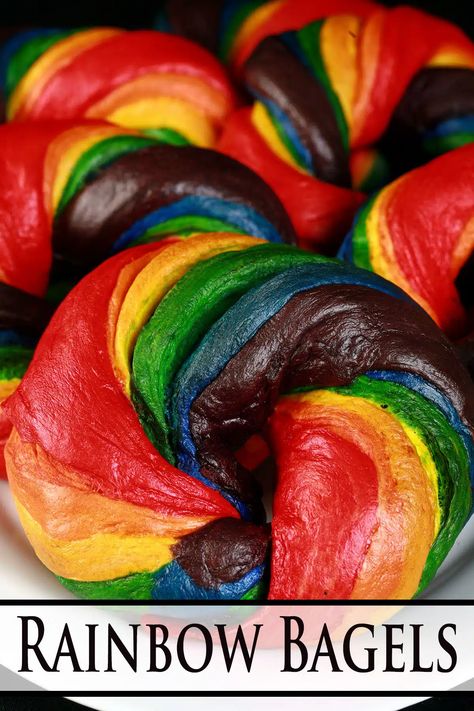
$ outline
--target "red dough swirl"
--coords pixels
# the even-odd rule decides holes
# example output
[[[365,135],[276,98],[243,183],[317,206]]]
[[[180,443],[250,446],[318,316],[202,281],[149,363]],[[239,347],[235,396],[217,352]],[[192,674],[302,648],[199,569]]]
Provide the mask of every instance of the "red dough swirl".
[[[440,326],[453,337],[462,337],[473,327],[474,283],[474,145],[468,145],[440,157],[428,164],[403,176],[374,195],[358,214],[351,232],[340,250],[340,256],[363,268],[374,271],[398,285],[419,302]]]
[[[266,35],[241,64],[240,77],[255,100],[253,107],[239,110],[228,121],[218,148],[251,166],[271,185],[286,207],[303,245],[328,250],[343,237],[363,196],[358,190],[369,192],[387,180],[390,174],[397,175],[437,154],[472,140],[474,133],[474,46],[460,30],[449,23],[406,6],[390,10],[374,5],[359,15],[357,10],[335,15],[325,4],[317,22],[298,24],[297,2],[294,19],[281,34],[268,36],[266,23],[259,26],[258,36]],[[255,10],[255,17],[267,7],[270,14],[270,3]]]
[[[78,123],[63,121],[6,124],[0,127],[0,403],[14,391],[27,367],[34,345],[54,310],[54,305],[83,274],[111,254],[136,244],[158,241],[168,234],[186,237],[196,231],[251,232],[270,241],[295,241],[291,225],[279,201],[264,182],[243,165],[220,153],[191,146],[177,147],[158,143],[155,138],[127,129],[93,121]],[[3,444],[11,428],[0,409],[0,475],[3,469]]]
[[[225,71],[210,53],[186,39],[148,30],[132,31],[101,27],[78,30],[61,30],[41,29],[28,31],[14,37],[4,47],[2,61],[4,71],[0,83],[5,99],[7,120],[19,121],[73,119],[84,118],[106,120],[126,128],[140,129],[170,143],[190,143],[205,147],[214,146],[224,121],[235,105],[235,95]]]
[[[128,249],[104,263],[80,282],[62,303],[41,339],[28,373],[5,407],[14,428],[6,450],[9,479],[23,525],[38,556],[69,589],[84,597],[159,599],[350,598],[407,598],[428,585],[470,514],[473,454],[474,386],[449,343],[427,314],[396,287],[371,273],[337,261],[243,235],[210,233]],[[263,435],[277,470],[272,525],[266,524],[250,437]]]
[[[354,187],[371,188],[385,168],[377,148],[383,149],[394,170],[464,140],[474,126],[474,48],[453,26],[408,8],[389,11],[367,2],[320,3],[297,2],[294,17],[286,0],[224,4],[225,34],[218,40],[256,101],[230,118],[217,152],[211,150],[236,100],[221,67],[206,51],[180,38],[152,32],[129,33],[108,28],[74,31],[39,30],[8,43],[3,82],[10,125],[0,129],[9,144],[3,154],[0,241],[6,248],[0,267],[0,396],[3,400],[0,443],[9,435],[5,451],[9,479],[22,524],[39,558],[70,591],[87,598],[182,599],[312,599],[409,598],[426,589],[471,514],[474,477],[474,384],[453,347],[426,311],[453,334],[465,328],[472,236],[469,146],[402,178],[375,196],[361,211],[341,253],[352,265],[295,248],[291,223],[267,184],[225,152],[254,167],[274,188],[287,208],[302,244],[332,250],[364,198]],[[272,522],[266,521],[258,468],[265,461],[275,468]],[[49,281],[76,280],[88,271],[53,314],[44,297]],[[441,181],[450,188],[435,205],[429,200]],[[426,310],[374,271],[383,273],[408,291]],[[67,121],[26,124],[24,120],[63,116]],[[433,226],[444,229],[432,260]],[[444,275],[443,289],[433,289],[435,268]],[[45,329],[23,379],[34,341]],[[24,151],[19,159],[14,148],[25,134]],[[221,4],[206,3],[211,16]],[[468,340],[463,358],[470,368]],[[416,239],[408,235],[419,220]]]

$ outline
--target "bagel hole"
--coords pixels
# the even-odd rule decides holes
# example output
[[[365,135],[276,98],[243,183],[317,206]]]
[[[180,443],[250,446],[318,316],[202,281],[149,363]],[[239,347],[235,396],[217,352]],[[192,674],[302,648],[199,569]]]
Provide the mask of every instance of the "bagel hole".
[[[248,439],[241,448],[235,452],[236,460],[251,472],[260,485],[262,490],[262,500],[265,511],[267,523],[271,522],[273,517],[273,499],[276,483],[276,478],[277,474],[275,461],[270,450],[270,448],[263,434],[255,434]]]
[[[257,469],[254,474],[257,480],[260,484],[262,488],[262,499],[265,510],[267,523],[271,522],[273,518],[273,500],[276,484],[276,477],[277,475],[275,459],[270,455]]]

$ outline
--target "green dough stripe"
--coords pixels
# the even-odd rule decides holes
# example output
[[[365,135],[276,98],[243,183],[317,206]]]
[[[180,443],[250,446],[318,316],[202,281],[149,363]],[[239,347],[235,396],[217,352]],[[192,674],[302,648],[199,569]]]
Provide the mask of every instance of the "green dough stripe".
[[[147,229],[142,235],[128,245],[129,247],[154,241],[160,236],[164,237],[168,235],[178,235],[185,237],[198,233],[219,232],[225,232],[243,234],[242,230],[238,229],[233,225],[217,219],[198,215],[184,215],[156,225]]]
[[[100,581],[80,581],[56,576],[57,580],[67,589],[79,598],[101,600],[112,600],[131,599],[149,601],[153,600],[152,592],[159,570],[152,573],[138,573],[115,579]],[[260,581],[242,596],[243,600],[265,599],[265,585]]]
[[[299,44],[315,78],[321,83],[331,104],[344,146],[345,150],[349,151],[349,138],[348,125],[338,96],[334,90],[326,70],[324,60],[321,51],[320,37],[324,21],[319,21],[307,25],[296,33]]]
[[[45,298],[49,302],[56,305],[59,305],[78,282],[79,277],[75,278],[68,279],[50,282]]]
[[[2,345],[0,348],[0,380],[12,380],[18,378],[22,378],[31,360],[33,353],[33,349],[18,345]]]
[[[174,465],[173,432],[169,425],[167,413],[173,380],[175,375],[183,363],[212,325],[236,300],[259,283],[287,269],[298,265],[326,261],[322,256],[299,252],[290,245],[253,246],[251,261],[247,250],[221,254],[197,264],[173,287],[157,307],[153,315],[138,337],[133,357],[132,386],[132,396],[141,422],[148,436],[163,456]]]
[[[372,197],[360,211],[354,224],[352,236],[352,250],[353,254],[352,261],[357,266],[368,270],[373,271],[370,258],[370,254],[366,226],[366,222],[378,195],[377,194]]]
[[[219,43],[219,56],[222,61],[226,62],[229,58],[235,38],[235,37],[243,24],[253,11],[263,4],[264,0],[251,0],[238,5],[225,28]]]
[[[176,146],[182,146],[191,145],[191,143],[184,135],[173,129],[162,127],[160,128],[154,128],[143,130],[142,133],[158,142],[164,143]]]
[[[59,41],[77,32],[77,30],[70,30],[68,31],[61,31],[52,35],[34,37],[22,44],[11,58],[8,64],[5,81],[5,92],[7,97],[12,93],[20,81],[30,68],[42,54]]]
[[[374,380],[362,375],[349,386],[329,389],[344,395],[360,397],[378,404],[416,432],[430,452],[438,474],[438,496],[441,513],[440,529],[428,556],[420,583],[418,593],[422,591],[432,579],[461,531],[469,515],[471,504],[468,455],[459,434],[453,429],[439,409],[421,395],[399,384]]]
[[[242,596],[241,600],[264,600],[266,597],[266,586],[264,582],[261,581],[251,588]]]
[[[151,600],[156,572],[152,573],[139,573],[111,580],[89,582],[85,581],[80,581],[56,576],[59,582],[67,589],[77,596],[84,599],[111,599],[115,600],[132,598],[139,600]]]
[[[372,193],[376,190],[380,190],[381,187],[388,184],[390,180],[390,168],[386,159],[379,153],[377,153],[374,161],[358,189],[366,193]]]
[[[62,194],[57,208],[56,215],[60,214],[77,192],[83,188],[85,184],[96,176],[98,171],[123,155],[156,144],[155,139],[129,135],[118,135],[99,141],[81,155],[70,175]]]
[[[279,120],[272,110],[271,106],[265,105],[265,109],[266,109],[278,136],[291,155],[294,160],[300,168],[307,172],[310,170],[308,166],[299,153]],[[290,121],[289,117],[287,121]]]
[[[450,151],[454,149],[474,142],[474,133],[470,132],[458,132],[450,135],[423,139],[423,145],[424,149],[430,156],[436,156]]]

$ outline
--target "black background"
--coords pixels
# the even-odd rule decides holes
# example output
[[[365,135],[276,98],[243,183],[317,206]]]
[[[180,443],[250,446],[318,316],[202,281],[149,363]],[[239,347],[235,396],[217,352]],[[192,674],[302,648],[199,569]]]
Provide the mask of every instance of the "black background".
[[[106,24],[121,25],[131,27],[143,27],[151,24],[160,4],[160,0],[79,0],[60,3],[46,0],[1,0],[0,5],[0,21],[3,26],[14,25],[73,25]],[[474,38],[474,0],[411,0],[410,4],[445,17],[461,25]],[[384,4],[391,6],[401,4],[403,1],[385,0]]]
[[[56,26],[75,26],[99,24],[115,25],[133,28],[150,26],[160,6],[160,1],[152,2],[148,0],[80,0],[61,3],[35,0],[9,0],[3,0],[0,4],[0,22],[2,27],[21,26],[39,26],[43,25]],[[411,0],[410,4],[439,15],[459,24],[474,39],[474,0]],[[40,697],[0,697],[0,711],[84,711],[83,707],[64,700],[44,695]],[[410,708],[419,711],[474,711],[474,694],[469,698],[450,697],[434,698]],[[384,5],[393,6],[402,3],[390,0],[385,0]],[[182,705],[188,707],[192,706],[192,701],[188,700]],[[166,698],[161,703],[161,708],[166,708]]]

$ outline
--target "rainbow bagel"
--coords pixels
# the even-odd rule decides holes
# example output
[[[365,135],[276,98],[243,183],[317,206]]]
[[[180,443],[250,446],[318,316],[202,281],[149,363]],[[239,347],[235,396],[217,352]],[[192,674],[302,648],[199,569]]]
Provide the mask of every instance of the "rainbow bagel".
[[[186,37],[200,44],[218,56],[222,61],[231,66],[238,76],[244,63],[262,40],[269,36],[300,28],[313,21],[329,15],[352,13],[364,18],[378,5],[368,0],[202,0],[198,3],[188,0],[165,0],[157,21],[158,28],[167,32],[172,32]]]
[[[369,12],[327,16],[322,19],[275,36],[266,36],[247,58],[241,69],[242,81],[255,100],[253,106],[237,110],[228,121],[218,147],[251,167],[267,181],[285,205],[303,245],[328,250],[342,238],[363,198],[362,192],[371,192],[396,176],[451,148],[470,142],[474,136],[474,46],[461,30],[446,22],[409,7],[389,10],[374,4]]]
[[[4,408],[14,427],[5,451],[9,478],[21,521],[38,556],[70,591],[88,598],[192,599],[319,598],[408,598],[425,589],[470,515],[473,465],[474,385],[450,344],[428,315],[401,290],[374,274],[337,261],[245,235],[210,233],[133,248],[112,257],[84,278],[63,301],[43,335],[24,380]],[[258,478],[253,471],[265,454],[263,442],[272,450],[277,471],[272,524],[266,524]]]
[[[213,147],[226,118],[235,105],[235,95],[223,68],[206,50],[183,38],[152,31],[127,31],[114,28],[99,27],[77,30],[36,29],[21,33],[7,42],[2,53],[0,65],[0,87],[4,94],[7,119],[17,121],[72,119],[76,120],[85,118],[105,120],[123,127],[143,130],[164,141],[180,145],[189,143],[204,147]]]
[[[263,181],[241,164],[215,151],[161,144],[134,131],[96,122],[77,124],[70,122],[38,122],[29,124],[14,123],[0,126],[0,403],[14,391],[29,362],[34,344],[52,314],[53,305],[43,299],[49,286],[50,301],[57,302],[65,288],[110,254],[136,244],[158,241],[170,233],[186,238],[189,234],[218,230],[235,233],[251,232],[267,240],[294,242],[292,227],[280,203]],[[0,474],[3,468],[2,446],[10,428],[0,409]]]
[[[474,145],[467,145],[451,152],[403,176],[374,195],[360,211],[340,251],[340,256],[361,267],[374,271],[398,285],[423,306],[444,331],[453,337],[461,337],[472,327],[474,256]]]

